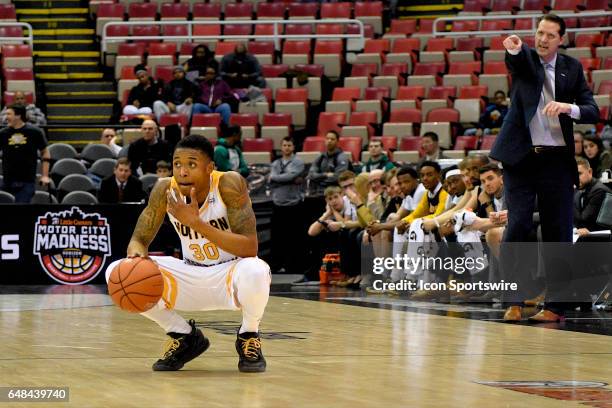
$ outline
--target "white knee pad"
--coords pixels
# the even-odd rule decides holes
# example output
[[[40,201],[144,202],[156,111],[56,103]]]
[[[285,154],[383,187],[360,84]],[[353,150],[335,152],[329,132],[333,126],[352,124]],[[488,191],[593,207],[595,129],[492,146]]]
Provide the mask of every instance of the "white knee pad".
[[[269,286],[271,282],[271,274],[269,265],[264,261],[256,257],[247,258],[241,259],[236,266],[236,271],[234,275],[234,285],[242,284],[256,286]]]

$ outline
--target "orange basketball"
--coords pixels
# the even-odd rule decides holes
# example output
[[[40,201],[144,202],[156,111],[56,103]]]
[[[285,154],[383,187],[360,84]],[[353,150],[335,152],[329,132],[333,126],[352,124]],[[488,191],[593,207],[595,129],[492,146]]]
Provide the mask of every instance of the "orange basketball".
[[[148,310],[154,306],[162,297],[164,286],[162,275],[157,265],[149,259],[137,257],[124,259],[114,268],[109,277],[108,284],[109,294],[115,304],[125,311],[136,313],[140,313]]]

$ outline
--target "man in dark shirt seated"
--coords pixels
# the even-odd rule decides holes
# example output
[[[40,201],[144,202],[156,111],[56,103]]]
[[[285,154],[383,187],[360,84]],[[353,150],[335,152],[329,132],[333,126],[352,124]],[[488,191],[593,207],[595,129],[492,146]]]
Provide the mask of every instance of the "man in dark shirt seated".
[[[579,237],[584,237],[590,232],[605,229],[598,225],[596,221],[604,199],[607,193],[612,191],[597,179],[593,178],[593,171],[590,166],[589,161],[583,158],[576,158],[578,168],[579,178],[579,189],[576,190],[574,196],[574,206],[573,210],[574,216],[574,226],[577,230]]]
[[[222,78],[233,88],[248,88],[251,84],[260,88],[265,88],[265,80],[262,75],[262,69],[256,57],[248,53],[246,45],[241,43],[236,45],[234,53],[227,54],[221,59],[220,69]]]
[[[118,159],[114,169],[114,174],[102,180],[100,188],[98,192],[98,202],[103,203],[141,202],[145,197],[145,194],[143,190],[141,181],[132,175],[129,160],[124,157]]]
[[[185,78],[185,71],[183,66],[176,66],[173,71],[173,79],[165,86],[160,99],[155,101],[153,105],[153,110],[157,120],[159,121],[162,115],[170,113],[176,113],[183,114],[190,118],[192,113],[193,104],[198,92],[195,84]]]
[[[138,80],[138,84],[131,89],[128,98],[127,104],[123,110],[123,114],[128,115],[149,115],[153,113],[153,103],[161,98],[161,91],[159,86],[155,80],[149,76],[148,72],[143,64],[140,64],[134,67],[134,72]]]
[[[131,163],[132,174],[142,174],[151,173],[155,174],[157,170],[157,162],[161,160],[171,162],[172,153],[171,148],[167,141],[160,139],[158,135],[158,128],[156,123],[152,120],[145,120],[141,127],[142,137],[129,145],[128,152],[128,158]]]

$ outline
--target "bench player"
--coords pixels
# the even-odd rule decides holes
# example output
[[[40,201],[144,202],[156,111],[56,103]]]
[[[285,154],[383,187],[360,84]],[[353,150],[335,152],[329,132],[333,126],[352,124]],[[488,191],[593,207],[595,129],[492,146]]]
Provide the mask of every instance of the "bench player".
[[[139,218],[127,250],[128,257],[147,257],[149,245],[157,233],[167,211],[171,222],[181,239],[183,260],[172,257],[150,257],[161,269],[165,284],[163,298],[151,309],[141,314],[160,325],[171,338],[162,357],[152,365],[154,371],[173,371],[182,368],[184,364],[202,354],[209,346],[209,341],[195,325],[193,319],[188,322],[175,311],[241,310],[243,319],[237,335],[236,348],[239,355],[238,369],[243,372],[264,372],[266,367],[258,329],[269,297],[270,267],[256,256],[258,247],[255,215],[252,208],[245,179],[236,172],[219,172],[214,170],[214,151],[210,142],[202,136],[190,135],[178,142],[173,157],[173,177],[160,179],[153,188],[148,204]],[[107,282],[110,273],[120,260],[109,265],[106,274]]]

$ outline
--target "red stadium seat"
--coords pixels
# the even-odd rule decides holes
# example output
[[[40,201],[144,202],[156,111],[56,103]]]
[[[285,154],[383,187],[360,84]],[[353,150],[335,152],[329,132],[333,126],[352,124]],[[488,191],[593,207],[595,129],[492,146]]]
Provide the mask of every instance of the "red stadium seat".
[[[221,34],[221,26],[217,24],[213,24],[209,25],[194,25],[193,29],[193,33],[196,35],[207,36],[217,36]]]
[[[416,32],[416,26],[417,20],[413,19],[399,20],[395,19],[391,21],[389,33],[392,34],[403,34],[410,35]]]
[[[368,24],[364,24],[364,37],[367,38],[374,38],[374,28],[372,25]],[[346,33],[349,34],[359,34],[360,32],[359,26],[356,24],[348,24],[346,27]]]
[[[460,114],[457,110],[450,108],[434,108],[427,113],[426,118],[426,122],[459,122],[460,118]]]
[[[264,138],[243,138],[242,141],[243,150],[246,152],[268,152],[272,153],[274,149],[274,144],[272,139]]]
[[[459,21],[454,21],[452,27],[452,31],[457,32],[478,31],[479,29],[479,21],[477,20],[461,20]]]
[[[490,150],[492,147],[496,139],[496,135],[486,135],[482,137],[480,148],[480,149],[485,150]]]
[[[339,87],[334,89],[332,95],[332,101],[353,101],[358,100],[361,94],[361,89],[356,87],[346,88]]]
[[[289,66],[286,64],[262,64],[262,73],[264,77],[269,78],[273,78],[281,76],[289,70]]]
[[[134,72],[134,67],[130,66],[122,66],[121,69],[121,74],[120,78],[123,79],[136,79],[136,76]],[[151,68],[147,66],[147,71],[150,76],[151,74]]]
[[[483,47],[483,38],[473,37],[469,37],[467,38],[457,38],[456,43],[456,47],[455,47],[457,51],[474,51],[478,49]]]
[[[3,20],[16,21],[16,13],[15,6],[12,4],[0,4],[0,20]]]
[[[496,0],[492,2],[492,10],[490,11],[497,12],[501,12],[501,11],[505,12],[514,11],[520,9],[521,0]]]
[[[2,45],[1,50],[2,58],[12,58],[27,57],[32,58],[32,51],[29,45],[23,44],[16,44],[14,45]]]
[[[325,40],[327,41],[317,41],[315,47],[314,54],[336,54],[341,55],[343,51],[342,41]]]
[[[292,35],[307,35],[312,34],[313,30],[312,29],[312,25],[306,24],[287,24],[285,27],[285,34]],[[288,40],[287,39],[285,43],[289,41],[293,41],[292,40]],[[314,3],[309,3],[312,4]]]
[[[535,27],[532,26],[534,25],[532,20],[530,19],[517,19],[514,26],[515,30],[531,30]],[[503,50],[503,46],[502,44],[502,48]]]
[[[398,150],[401,151],[417,151],[422,152],[421,143],[421,139],[418,137],[404,137],[402,138],[401,138]]]
[[[205,18],[219,18],[222,12],[220,3],[210,3],[198,2],[193,4],[193,8],[192,12],[195,20]]]
[[[145,45],[141,43],[120,43],[118,49],[118,56],[143,56],[145,49]]]
[[[304,102],[305,106],[308,99],[308,90],[305,88],[293,88],[291,89],[278,89],[276,96],[276,102]]]
[[[362,148],[362,139],[359,137],[346,136],[339,139],[338,144],[341,149],[345,152],[350,153],[353,161],[357,161],[360,159]]]
[[[407,108],[402,108],[391,112],[389,122],[392,123],[421,123],[422,119],[422,114],[419,109]]]
[[[154,20],[156,16],[157,12],[157,3],[129,3],[128,14],[130,19],[149,19]]]
[[[240,24],[228,24],[223,27],[223,33],[224,35],[228,35],[247,36],[251,34],[253,29],[252,25]]]
[[[286,40],[283,46],[283,54],[303,54],[310,55],[311,51],[311,44],[309,40]]]
[[[399,38],[394,41],[391,48],[391,53],[411,53],[420,49],[420,40],[416,38]]]
[[[477,136],[458,136],[455,141],[454,148],[453,150],[474,150],[477,148],[478,138]]]
[[[377,74],[378,68],[377,64],[373,63],[354,63],[351,68],[351,77],[361,77],[365,76],[369,78]]]
[[[606,57],[603,65],[603,69],[607,70],[612,69],[612,56],[608,56],[610,57]]]
[[[14,80],[34,80],[34,75],[32,69],[26,68],[6,68],[2,71],[4,72],[4,76],[7,81]]]
[[[160,27],[156,25],[152,26],[132,26],[132,36],[160,36]],[[155,40],[134,40],[140,43],[150,43]]]
[[[193,114],[192,119],[192,127],[215,127],[219,128],[221,121],[221,117],[219,113],[209,113],[205,114]]]
[[[499,20],[483,21],[482,25],[481,30],[486,31],[492,31],[511,30],[512,28],[512,20],[508,19],[503,19],[505,20]]]
[[[351,16],[351,3],[347,2],[339,2],[335,3],[321,3],[321,19],[349,19]]]
[[[390,89],[387,87],[366,87],[364,93],[363,100],[378,100],[382,101],[386,98],[390,98]]]
[[[292,126],[292,116],[288,113],[265,113],[263,117],[263,126]]]
[[[311,19],[315,19],[319,8],[319,3],[291,3],[288,7],[288,15],[290,19],[298,17],[303,19],[306,18]]]
[[[555,0],[554,6],[554,10],[569,10],[573,11],[577,10],[579,6],[584,9],[584,1],[582,0]]]
[[[224,56],[228,54],[233,53],[235,48],[239,43],[240,42],[232,41],[225,41],[221,42],[218,42],[215,49],[215,55],[222,56]]]
[[[188,34],[188,30],[187,26],[183,25],[164,25],[163,28],[163,33],[165,37],[178,36],[187,36]]]
[[[582,28],[595,27],[600,27],[608,25],[609,17],[607,16],[600,16],[596,17],[581,17],[580,20],[580,27]],[[590,9],[587,10],[591,11]]]
[[[97,18],[108,18],[113,17],[122,19],[124,17],[125,9],[124,5],[120,3],[100,3],[97,10]]]
[[[284,3],[258,3],[257,8],[257,19],[284,19],[286,7]]]
[[[484,64],[484,74],[508,74],[508,71],[506,65],[504,61],[489,61],[485,63]]]
[[[225,19],[246,19],[250,20],[252,18],[253,8],[252,3],[227,3],[225,6]]]
[[[445,69],[445,62],[435,62],[425,63],[417,62],[414,68],[413,75],[437,75],[441,73],[444,73]]]
[[[0,37],[19,37],[19,38],[23,37],[23,31],[22,27],[0,27]]]
[[[390,39],[366,39],[364,47],[364,53],[375,54],[382,54],[390,52]]]
[[[585,5],[586,10],[590,11],[601,10],[607,10],[609,7],[609,0],[586,0]]]
[[[583,67],[583,70],[587,71],[590,70],[596,70],[600,69],[601,65],[601,59],[599,58],[580,58],[580,61]]]
[[[485,11],[490,10],[490,0],[465,0],[464,4],[463,11],[468,12],[480,12],[478,13]]]
[[[524,0],[523,3],[522,10],[527,11],[543,11],[545,7],[550,7],[551,2],[548,0]]]
[[[491,37],[489,48],[491,50],[505,50],[505,48],[503,44],[503,42],[507,36],[497,36],[495,37]],[[517,22],[518,22],[523,20],[517,20]]]
[[[318,120],[317,134],[324,137],[330,130],[336,131],[339,135],[341,133],[341,129],[342,125],[346,125],[346,112],[320,112]]]
[[[247,126],[256,127],[259,123],[259,118],[257,113],[232,113],[230,117],[230,125]]]
[[[463,86],[459,89],[458,98],[469,99],[477,99],[487,95],[488,91],[488,87],[485,85],[473,85],[469,86]]]
[[[604,39],[603,34],[599,33],[598,34],[576,33],[575,43],[576,47],[592,47],[599,46],[603,45],[603,41]]]
[[[302,150],[305,152],[322,152],[326,150],[326,142],[325,137],[314,136],[310,136],[305,138],[303,144]]]
[[[429,38],[427,42],[426,51],[447,51],[453,49],[453,38]]]
[[[296,64],[295,67],[296,70],[300,70],[306,72],[309,76],[318,77],[322,77],[324,73],[324,68],[322,65],[318,64]]]
[[[397,76],[400,80],[400,84],[404,84],[403,83],[405,79],[405,74],[407,74],[407,65],[403,63],[386,63],[381,66],[380,75],[387,76]]]
[[[271,24],[257,24],[256,26],[255,24],[255,29],[254,34],[257,35],[263,35],[272,36],[274,32],[274,26]],[[261,4],[265,4],[267,3],[263,3]]]
[[[105,27],[105,29],[108,36],[122,36],[122,37],[131,35],[130,34],[130,26],[120,26],[113,25]]]
[[[598,95],[603,95],[608,94],[608,95],[612,94],[612,80],[603,80],[599,85],[597,92]]]
[[[424,99],[426,90],[424,86],[419,85],[417,86],[400,86],[397,93],[396,98],[398,100],[415,100]]]
[[[383,3],[380,1],[369,1],[365,2],[355,2],[354,11],[355,18],[360,17],[364,17],[368,16],[373,17],[380,17],[383,12]]]
[[[159,65],[155,67],[155,71],[154,78],[157,80],[161,79],[166,83],[167,83],[173,80],[173,76],[174,66],[160,65]]]
[[[160,13],[161,19],[186,20],[188,16],[189,12],[189,3],[162,3],[161,6]]]
[[[433,86],[429,88],[428,99],[447,99],[450,97],[456,97],[456,86]]]
[[[344,25],[338,24],[317,24],[316,26],[315,33],[319,35],[337,35],[344,34]]]
[[[173,124],[178,124],[184,128],[188,126],[189,119],[186,115],[175,113],[171,113],[169,114],[165,114],[161,116],[159,123],[160,127],[164,127]]]
[[[150,43],[148,51],[149,55],[175,55],[177,51],[177,44],[170,42],[166,42],[162,43]]]
[[[449,74],[458,75],[464,74],[464,75],[477,73],[481,73],[481,61],[470,61],[468,62],[451,62],[449,68]]]
[[[354,112],[350,115],[349,126],[366,126],[368,131],[368,137],[371,138],[374,134],[375,130],[372,125],[377,123],[377,112]]]

